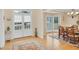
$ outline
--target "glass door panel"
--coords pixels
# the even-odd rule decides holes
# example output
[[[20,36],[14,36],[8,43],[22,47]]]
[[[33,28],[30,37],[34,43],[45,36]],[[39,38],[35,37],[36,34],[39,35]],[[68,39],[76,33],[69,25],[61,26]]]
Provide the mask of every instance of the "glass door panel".
[[[59,23],[58,19],[59,21],[58,17],[54,17],[54,29],[55,31],[58,30]]]
[[[53,31],[53,18],[51,17],[47,17],[47,32],[49,32]]]
[[[32,19],[31,21],[31,16],[29,15],[24,15],[23,18],[24,16],[23,20],[24,18],[24,36],[28,36],[32,34],[32,28],[31,25],[32,27],[31,23]]]
[[[29,16],[24,16],[24,28],[26,29],[30,29],[31,25],[31,17]]]
[[[17,14],[18,15],[14,15],[13,24],[13,34],[14,38],[22,37],[23,36],[22,33],[22,29],[23,31],[22,26],[22,16]]]

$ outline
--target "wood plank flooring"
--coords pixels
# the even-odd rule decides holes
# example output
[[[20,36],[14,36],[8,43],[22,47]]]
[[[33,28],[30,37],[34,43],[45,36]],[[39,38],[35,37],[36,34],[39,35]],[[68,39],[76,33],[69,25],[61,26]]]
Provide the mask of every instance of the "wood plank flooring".
[[[40,37],[34,37],[30,36],[28,37],[24,37],[11,40],[6,41],[5,47],[1,50],[12,50],[13,46],[13,44],[19,44],[26,41],[36,40],[37,41],[41,44],[43,44],[46,48],[46,40],[44,39],[38,38]]]
[[[46,39],[42,39],[38,37],[34,37],[30,36],[28,37],[19,38],[15,39],[6,41],[5,47],[2,49],[0,50],[12,50],[13,46],[13,44],[19,44],[25,41],[28,41],[35,40],[42,44],[47,48],[47,40]],[[63,49],[61,50],[79,50],[79,48],[76,47],[72,45],[68,44],[67,43],[63,41],[59,41],[60,45],[58,46]],[[53,44],[55,45],[50,45],[52,46],[56,46],[57,43]],[[50,39],[49,37],[48,39]],[[53,50],[52,48],[51,50]],[[57,48],[56,50],[58,50]]]

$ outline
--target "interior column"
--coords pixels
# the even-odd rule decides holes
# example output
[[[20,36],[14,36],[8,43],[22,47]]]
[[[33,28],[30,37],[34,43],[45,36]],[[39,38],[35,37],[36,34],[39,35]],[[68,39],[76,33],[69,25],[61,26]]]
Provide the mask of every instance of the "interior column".
[[[3,48],[5,44],[5,38],[4,29],[5,31],[4,27],[4,23],[3,14],[3,10],[0,10],[0,48]]]

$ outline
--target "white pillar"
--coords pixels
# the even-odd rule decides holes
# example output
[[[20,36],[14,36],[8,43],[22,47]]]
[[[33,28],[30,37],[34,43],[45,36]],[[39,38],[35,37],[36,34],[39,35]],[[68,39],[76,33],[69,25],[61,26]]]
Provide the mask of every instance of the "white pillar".
[[[0,10],[0,48],[3,48],[5,44],[5,34],[3,33],[5,33],[4,29],[5,31],[4,27],[4,23],[3,14],[3,10]]]

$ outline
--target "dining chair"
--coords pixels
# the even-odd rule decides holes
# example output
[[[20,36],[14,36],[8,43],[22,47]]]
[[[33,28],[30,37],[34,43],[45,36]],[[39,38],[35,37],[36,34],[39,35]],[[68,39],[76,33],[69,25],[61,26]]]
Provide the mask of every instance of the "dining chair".
[[[74,31],[75,35],[75,40],[76,44],[79,43],[79,31],[75,29]]]
[[[75,43],[77,44],[79,41],[79,35],[75,34],[79,32],[78,27],[77,25],[73,25],[72,28],[74,29],[75,37]]]
[[[78,31],[78,26],[76,25],[72,25],[74,26],[70,26],[75,30],[73,31]]]
[[[67,43],[68,39],[68,33],[65,29],[63,36],[63,41],[64,39]]]
[[[64,31],[64,27],[63,26],[59,26],[59,38],[63,37]]]
[[[75,37],[74,28],[70,27],[68,27],[67,30],[68,35],[68,39],[70,43],[75,43]]]

